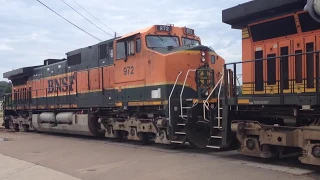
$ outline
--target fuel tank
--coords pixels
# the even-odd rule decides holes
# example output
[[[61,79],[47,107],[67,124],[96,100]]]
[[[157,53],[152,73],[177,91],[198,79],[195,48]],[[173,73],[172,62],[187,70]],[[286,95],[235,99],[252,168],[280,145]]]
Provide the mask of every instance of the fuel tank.
[[[72,124],[73,117],[74,113],[72,112],[61,112],[63,113],[58,113],[56,117],[56,120],[58,124]]]
[[[45,113],[41,113],[39,117],[40,118],[40,122],[43,123],[55,123],[56,121],[56,117],[54,113],[50,112],[43,112]]]
[[[32,125],[34,129],[40,132],[48,132],[79,135],[92,136],[103,136],[104,133],[101,133],[100,130],[101,130],[100,125],[98,122],[98,118],[88,114],[75,114],[71,112],[60,113],[55,116],[54,113],[50,112],[46,112],[46,113],[37,114],[33,114],[32,117]],[[51,122],[56,122],[54,123]]]

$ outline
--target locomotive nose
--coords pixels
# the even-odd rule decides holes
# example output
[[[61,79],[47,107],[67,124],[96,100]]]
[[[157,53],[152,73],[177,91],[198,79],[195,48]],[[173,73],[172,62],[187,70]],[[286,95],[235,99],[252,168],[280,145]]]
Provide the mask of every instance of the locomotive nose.
[[[209,95],[210,91],[214,84],[214,72],[208,65],[204,65],[200,67],[196,70],[196,81],[198,94],[198,98],[201,99],[207,98]]]

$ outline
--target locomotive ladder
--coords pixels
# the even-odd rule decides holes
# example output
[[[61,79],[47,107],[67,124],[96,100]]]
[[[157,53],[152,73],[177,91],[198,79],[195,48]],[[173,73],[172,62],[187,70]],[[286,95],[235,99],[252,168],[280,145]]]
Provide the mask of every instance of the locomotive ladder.
[[[177,81],[178,83],[179,78],[182,73],[182,71],[180,71],[176,78],[174,85],[169,96],[168,101],[168,117],[169,125],[172,129],[174,127],[172,123],[171,110],[171,99],[174,91],[176,87]],[[183,132],[176,132],[174,131],[175,134],[184,136],[187,135]],[[183,141],[171,141],[171,143],[182,144],[185,142]],[[176,124],[179,126],[185,126],[185,124]]]
[[[218,129],[220,132],[222,129],[222,112],[223,108],[221,106],[221,102],[220,98],[222,85],[223,83],[224,75],[223,73],[221,77],[209,95],[206,100],[203,101],[204,117],[205,119],[206,115],[206,110],[209,110],[209,104],[208,102],[213,93],[217,87],[218,85],[219,87],[217,98],[217,107],[218,111],[217,112],[217,116],[214,118],[217,122],[217,126],[214,126],[213,129]],[[220,135],[212,135],[214,136],[210,136],[210,139],[218,139],[222,140],[223,137]],[[207,145],[206,147],[208,148],[219,149],[222,147],[218,146]]]
[[[210,103],[209,105],[209,100],[214,92],[215,92],[218,87],[219,89],[217,99],[217,104],[218,112],[216,118],[215,116],[215,120],[217,120],[217,125],[212,128],[222,130],[222,111],[221,102],[220,98],[224,75],[222,74],[221,78],[219,80],[211,91],[206,100],[203,101],[203,111],[204,121],[210,122],[210,120],[206,118],[206,111],[211,109],[209,109]],[[188,109],[192,109],[194,107],[198,104],[198,101],[195,101],[192,106],[183,106],[183,94],[187,79],[190,72],[194,72],[197,70],[195,69],[189,69],[186,74],[185,77],[184,81],[180,94],[180,113],[179,117],[186,122],[178,123],[177,126],[179,127],[183,127],[187,124],[186,123],[188,117],[187,112]],[[180,72],[177,76],[175,83],[171,91],[169,98],[169,124],[172,128],[171,117],[171,97],[174,91],[177,82],[182,72]],[[182,131],[174,131],[174,135],[186,136],[186,133]],[[212,136],[209,138],[214,139],[222,139],[222,136]],[[173,143],[181,144],[185,143],[185,141],[170,141]],[[209,146],[209,145],[206,147],[211,148],[221,148],[218,146]],[[194,100],[192,99],[186,99],[187,102],[191,102]]]
[[[184,121],[176,124],[179,130],[180,129],[182,130],[178,131],[174,131],[174,134],[180,136],[180,137],[184,137],[184,141],[179,140],[173,141],[172,139],[171,143],[182,144],[186,142],[186,134],[183,130],[186,124],[187,118],[187,110],[192,108],[198,104],[198,101],[195,102],[191,107],[183,106],[183,98],[182,98],[184,90],[188,76],[191,73],[189,72],[194,72],[197,70],[195,69],[189,69],[186,74],[182,88],[180,94],[180,102],[179,100],[180,107],[180,112],[179,117]],[[179,78],[182,73],[182,71],[180,71],[176,78],[175,84],[174,85],[169,96],[168,102],[169,108],[169,124],[172,128],[173,127],[171,117],[171,98],[176,86],[177,82]],[[191,102],[194,100],[192,99],[186,99],[187,102]]]

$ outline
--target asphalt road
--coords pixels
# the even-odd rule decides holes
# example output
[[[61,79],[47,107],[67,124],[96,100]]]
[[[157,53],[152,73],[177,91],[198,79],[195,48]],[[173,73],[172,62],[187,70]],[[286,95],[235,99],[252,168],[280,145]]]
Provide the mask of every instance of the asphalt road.
[[[151,179],[156,180],[160,179],[191,180],[199,179],[204,180],[220,179],[227,180],[241,179],[250,180],[297,179],[301,180],[314,179],[320,179],[315,167],[303,165],[296,161],[291,159],[266,161],[256,158],[242,156],[233,151],[224,152],[206,151],[184,147],[177,149],[170,149],[169,147],[160,145],[151,145],[145,146],[130,142],[126,143],[113,142],[109,140],[88,138],[76,136],[68,136],[49,134],[25,133],[21,132],[17,133],[5,132],[0,129],[0,154],[12,157],[61,172],[76,178],[88,180],[106,179],[111,180],[115,179],[120,180],[124,179],[137,180]]]

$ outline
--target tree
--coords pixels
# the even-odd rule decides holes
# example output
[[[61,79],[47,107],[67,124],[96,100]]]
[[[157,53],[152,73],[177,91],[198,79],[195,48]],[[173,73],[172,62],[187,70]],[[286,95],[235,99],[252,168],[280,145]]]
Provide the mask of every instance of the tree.
[[[12,86],[11,82],[1,81],[0,82],[0,100],[1,100],[3,99],[3,95],[6,93],[11,93],[12,91]]]
[[[12,87],[11,86],[7,86],[6,91],[5,89],[5,93],[12,93]]]

